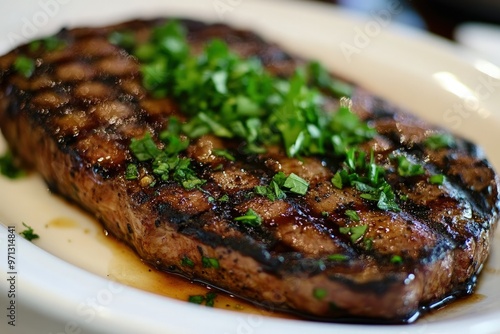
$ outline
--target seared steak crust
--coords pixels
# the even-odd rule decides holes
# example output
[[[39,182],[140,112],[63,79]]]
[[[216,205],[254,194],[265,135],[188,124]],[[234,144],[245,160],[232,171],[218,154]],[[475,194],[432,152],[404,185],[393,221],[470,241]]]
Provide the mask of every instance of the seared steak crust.
[[[134,31],[138,38],[147,38],[148,32],[163,20],[129,22],[111,27],[63,30],[57,35],[66,42],[65,48],[49,51],[24,45],[0,58],[0,127],[11,149],[25,164],[38,170],[51,190],[75,202],[95,215],[108,231],[131,246],[142,259],[163,270],[176,272],[273,308],[293,311],[305,316],[329,320],[362,319],[366,321],[409,321],[422,309],[449,297],[471,292],[477,275],[487,257],[499,207],[497,176],[475,145],[457,137],[455,148],[430,150],[423,143],[430,133],[445,133],[358,88],[353,97],[353,111],[377,129],[378,135],[362,147],[367,151],[373,148],[377,162],[388,168],[387,179],[397,194],[406,194],[407,198],[399,202],[402,212],[381,211],[370,201],[362,199],[355,188],[338,189],[330,182],[341,162],[321,157],[289,158],[281,149],[271,147],[266,154],[248,155],[241,153],[241,145],[206,135],[192,142],[185,154],[193,160],[196,173],[208,182],[201,189],[187,190],[173,181],[161,182],[151,188],[147,182],[147,167],[142,165],[140,180],[126,180],[125,167],[135,159],[128,148],[132,138],[140,138],[148,131],[156,138],[171,116],[184,117],[172,99],[155,99],[142,87],[138,61],[124,50],[108,42],[109,32],[125,29]],[[214,37],[224,39],[239,55],[257,55],[269,71],[284,76],[290,75],[300,61],[248,31],[236,30],[221,24],[207,24],[185,20],[189,40],[195,50]],[[296,174],[310,182],[308,194],[274,201],[253,194],[254,186],[267,184],[277,171]],[[427,175],[403,178],[398,175],[389,156],[393,153],[402,154],[423,165]],[[365,238],[373,243],[369,246],[352,240],[339,230],[348,224],[368,226]],[[29,79],[12,69],[18,55],[26,55],[36,60],[36,68]],[[264,218],[261,227],[249,227],[236,222],[233,218],[243,215],[250,207]],[[445,173],[448,181],[443,185],[429,184],[428,173]],[[213,153],[216,148],[226,148],[237,158],[234,162]],[[360,222],[348,222],[345,210],[357,210]],[[340,261],[332,259],[333,254],[347,255],[348,260]],[[218,266],[206,264],[207,259],[217,259]],[[229,201],[217,201],[226,194]]]

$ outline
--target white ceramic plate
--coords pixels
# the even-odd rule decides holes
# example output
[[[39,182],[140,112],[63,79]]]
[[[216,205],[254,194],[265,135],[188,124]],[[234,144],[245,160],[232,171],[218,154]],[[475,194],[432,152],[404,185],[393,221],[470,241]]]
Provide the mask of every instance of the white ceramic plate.
[[[22,2],[2,1],[0,15],[0,53],[6,52],[20,42],[55,32],[63,26],[108,24],[130,18],[160,16],[183,16],[212,21],[223,20],[237,26],[253,29],[295,53],[320,60],[334,71],[434,122],[472,139],[481,145],[496,168],[500,170],[499,132],[500,126],[500,68],[467,54],[461,49],[440,39],[396,25],[391,18],[400,10],[397,3],[369,17],[357,17],[331,6],[299,1],[233,0],[175,0],[109,1],[31,0]],[[371,326],[316,323],[306,321],[271,318],[258,313],[251,314],[201,307],[114,283],[117,279],[114,250],[100,240],[102,232],[92,219],[50,194],[37,176],[13,182],[0,177],[0,250],[0,267],[2,272],[9,272],[7,257],[8,236],[6,226],[15,226],[17,233],[23,229],[22,222],[30,224],[42,237],[33,244],[16,237],[16,298],[8,297],[9,283],[5,277],[0,278],[1,302],[0,333],[12,333],[261,333],[315,334],[329,333],[500,333],[500,236],[497,232],[492,257],[484,269],[474,301],[457,305],[423,318],[413,325],[391,326]],[[16,302],[16,328],[6,324],[10,299]],[[0,140],[0,153],[5,149],[5,143]],[[126,270],[121,270],[121,278],[126,278]]]

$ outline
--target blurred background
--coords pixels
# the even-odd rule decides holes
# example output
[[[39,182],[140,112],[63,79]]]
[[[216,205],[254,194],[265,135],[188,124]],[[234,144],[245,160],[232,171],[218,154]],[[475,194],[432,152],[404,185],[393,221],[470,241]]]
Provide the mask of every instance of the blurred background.
[[[336,4],[344,8],[372,16],[378,11],[386,9],[390,6],[402,6],[403,10],[399,12],[396,21],[405,24],[430,32],[450,40],[455,41],[479,53],[485,58],[500,66],[500,0],[367,0],[315,0]]]

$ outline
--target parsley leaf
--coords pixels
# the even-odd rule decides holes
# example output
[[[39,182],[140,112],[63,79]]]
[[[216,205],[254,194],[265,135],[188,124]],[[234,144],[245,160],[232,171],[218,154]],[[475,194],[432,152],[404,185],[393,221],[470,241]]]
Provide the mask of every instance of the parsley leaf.
[[[17,57],[13,64],[13,66],[14,70],[18,72],[24,76],[24,77],[29,78],[31,77],[35,69],[35,63],[33,59],[32,59],[22,55]]]
[[[229,196],[226,194],[222,195],[219,199],[218,197],[218,201],[222,203],[230,201],[229,200]]]
[[[344,185],[343,179],[345,179],[349,176],[348,175],[344,175],[344,178],[342,174],[348,174],[346,173],[342,173],[346,171],[340,171],[335,174],[331,181],[333,185],[339,189],[342,189]]]
[[[247,210],[247,212],[242,216],[236,217],[235,220],[244,224],[254,227],[260,226],[262,222],[262,217],[258,214],[252,209],[251,208]]]
[[[323,288],[314,288],[313,291],[313,295],[315,299],[320,300],[324,299],[327,295],[327,290]]]
[[[185,150],[189,144],[189,141],[180,139],[175,136],[175,130],[171,129],[173,133],[166,131],[161,133],[160,138],[166,143],[163,150],[159,148],[152,138],[150,133],[146,133],[143,138],[139,139],[132,138],[130,148],[135,157],[141,162],[148,161],[152,161],[152,165],[153,173],[160,177],[162,181],[174,180],[182,185],[185,189],[190,190],[203,185],[207,181],[198,177],[195,172],[191,167],[191,160],[188,158],[183,158],[179,157],[179,153]],[[133,179],[135,171],[129,164],[126,173],[126,177]]]
[[[201,304],[205,303],[205,305],[209,307],[213,307],[215,304],[215,300],[217,296],[217,294],[213,292],[209,292],[204,295],[206,296],[200,295],[190,295],[188,298],[188,302],[201,305]]]
[[[190,295],[188,298],[188,302],[201,305],[205,300],[205,297],[202,295]]]
[[[401,256],[397,255],[393,255],[390,260],[391,263],[396,264],[402,264],[403,262],[403,258]]]
[[[220,267],[220,265],[218,259],[214,258],[210,258],[205,256],[202,256],[202,264],[204,268],[210,268],[219,269]]]
[[[0,157],[0,174],[1,174],[7,177],[7,178],[14,179],[20,178],[26,175],[26,172],[17,165],[11,152],[9,151],[8,151],[1,156]]]
[[[230,161],[235,161],[235,157],[226,150],[224,149],[213,149],[212,151],[216,156],[223,157]]]
[[[194,262],[194,261],[189,258],[190,257],[184,256],[181,261],[181,265],[184,266],[191,267],[189,268],[194,268],[195,263]]]
[[[365,153],[355,148],[352,148],[346,151],[346,159],[344,169],[337,172],[334,176],[331,181],[334,186],[340,189],[346,186],[352,186],[363,193],[359,196],[364,199],[377,202],[377,207],[382,210],[387,210],[396,212],[400,212],[400,208],[396,201],[396,196],[391,186],[383,177],[385,172],[383,168],[379,166],[375,163],[373,150],[371,153],[369,162],[367,162]]]
[[[375,129],[371,128],[367,123],[362,121],[358,116],[351,112],[350,108],[346,106],[341,106],[330,122],[329,127],[333,134],[331,139],[334,151],[338,155],[343,155],[348,150],[354,146],[364,142],[374,137],[376,133]]]
[[[405,156],[398,156],[396,157],[398,164],[397,171],[400,176],[407,177],[416,176],[421,175],[425,173],[425,171],[422,165],[418,164],[414,164],[409,161]]]
[[[347,255],[341,254],[332,254],[327,257],[328,261],[329,260],[337,262],[343,262],[349,260],[349,257]]]
[[[208,292],[205,297],[205,305],[209,307],[213,307],[215,304],[215,300],[217,296],[217,294],[213,292]]]
[[[351,85],[338,79],[334,79],[328,72],[324,66],[320,63],[316,61],[312,61],[307,66],[309,78],[313,85],[315,85],[323,89],[337,97],[342,98],[340,97],[351,96],[353,89]]]
[[[429,182],[432,184],[438,185],[442,185],[446,179],[446,177],[444,175],[440,174],[435,174],[437,175],[433,175],[429,178]]]
[[[451,148],[455,146],[456,145],[454,137],[451,134],[445,133],[441,134],[434,134],[425,139],[424,144],[429,148],[433,150],[436,150],[444,148]]]
[[[19,233],[19,234],[29,241],[32,241],[39,238],[39,235],[35,233],[34,232],[33,228],[30,226],[29,226],[23,222],[22,224],[27,228]]]
[[[285,191],[296,194],[301,195],[305,195],[307,192],[309,186],[308,182],[292,172],[289,176],[282,172],[277,172],[273,177],[269,185],[265,186],[255,186],[254,191],[257,195],[264,196],[273,201],[286,198],[287,196]]]
[[[309,183],[305,180],[293,173],[291,173],[286,179],[283,185],[283,187],[288,188],[290,192],[301,195],[305,195],[308,189]]]
[[[345,213],[345,215],[351,219],[351,220],[356,221],[360,221],[360,218],[356,211],[352,210],[346,210]]]
[[[352,243],[356,243],[357,242],[363,237],[367,230],[368,226],[369,225],[359,225],[361,226],[344,227],[340,227],[338,231],[342,234],[346,234],[350,236],[350,239]]]
[[[128,180],[134,180],[138,178],[139,176],[139,174],[138,169],[136,164],[128,164],[126,168],[125,177]]]
[[[363,241],[363,247],[368,251],[372,250],[373,246],[373,238],[364,238]]]
[[[150,133],[146,133],[142,139],[132,138],[130,148],[135,157],[140,161],[145,161],[154,159],[159,156],[162,152],[157,146],[153,140]]]
[[[29,50],[32,52],[38,51],[41,47],[44,47],[46,51],[50,51],[49,52],[57,50],[61,48],[66,45],[66,42],[62,39],[56,36],[50,36],[45,38],[32,41],[29,45]]]

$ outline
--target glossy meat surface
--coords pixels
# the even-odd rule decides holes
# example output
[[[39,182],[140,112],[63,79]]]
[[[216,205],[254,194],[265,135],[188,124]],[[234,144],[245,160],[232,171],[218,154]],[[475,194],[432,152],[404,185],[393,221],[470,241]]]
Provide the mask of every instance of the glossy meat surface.
[[[358,88],[353,97],[353,110],[377,130],[378,135],[362,147],[368,152],[373,149],[377,162],[389,170],[387,179],[397,193],[408,197],[399,202],[401,212],[384,211],[359,196],[360,192],[353,188],[337,189],[331,181],[341,162],[322,157],[290,158],[278,147],[270,147],[266,153],[249,155],[241,151],[241,145],[208,135],[192,141],[184,155],[192,160],[197,175],[208,181],[201,189],[187,190],[173,180],[150,186],[147,169],[142,170],[139,180],[126,180],[125,168],[134,158],[129,148],[131,140],[150,132],[155,139],[166,126],[169,116],[185,117],[171,98],[154,99],[143,86],[137,59],[107,40],[112,31],[127,29],[144,36],[161,21],[134,21],[111,27],[64,30],[57,35],[67,43],[64,48],[50,51],[23,46],[0,58],[0,127],[13,152],[39,172],[52,190],[81,206],[96,216],[108,231],[131,246],[144,260],[161,269],[178,273],[272,308],[287,310],[308,317],[334,321],[339,320],[379,322],[413,320],[422,307],[431,305],[449,296],[457,296],[471,292],[477,275],[488,254],[499,207],[497,175],[473,143],[457,138],[455,148],[430,150],[423,143],[432,133],[445,133]],[[269,71],[285,76],[289,76],[300,61],[250,32],[237,30],[223,25],[184,21],[192,47],[197,50],[210,38],[223,38],[240,56],[258,55]],[[296,174],[309,182],[309,190],[305,196],[293,196],[274,201],[254,194],[254,186],[265,185],[279,171]],[[390,157],[394,152],[424,165],[426,175],[407,178],[398,175]],[[18,55],[25,55],[37,59],[33,76],[27,78],[12,69]],[[260,227],[248,227],[234,220],[251,208],[264,219]],[[354,240],[341,229],[367,225],[363,240]],[[446,174],[447,182],[442,185],[428,183],[428,174]],[[225,148],[237,158],[233,161],[215,154],[213,150]],[[356,210],[360,221],[349,221],[345,210]]]

